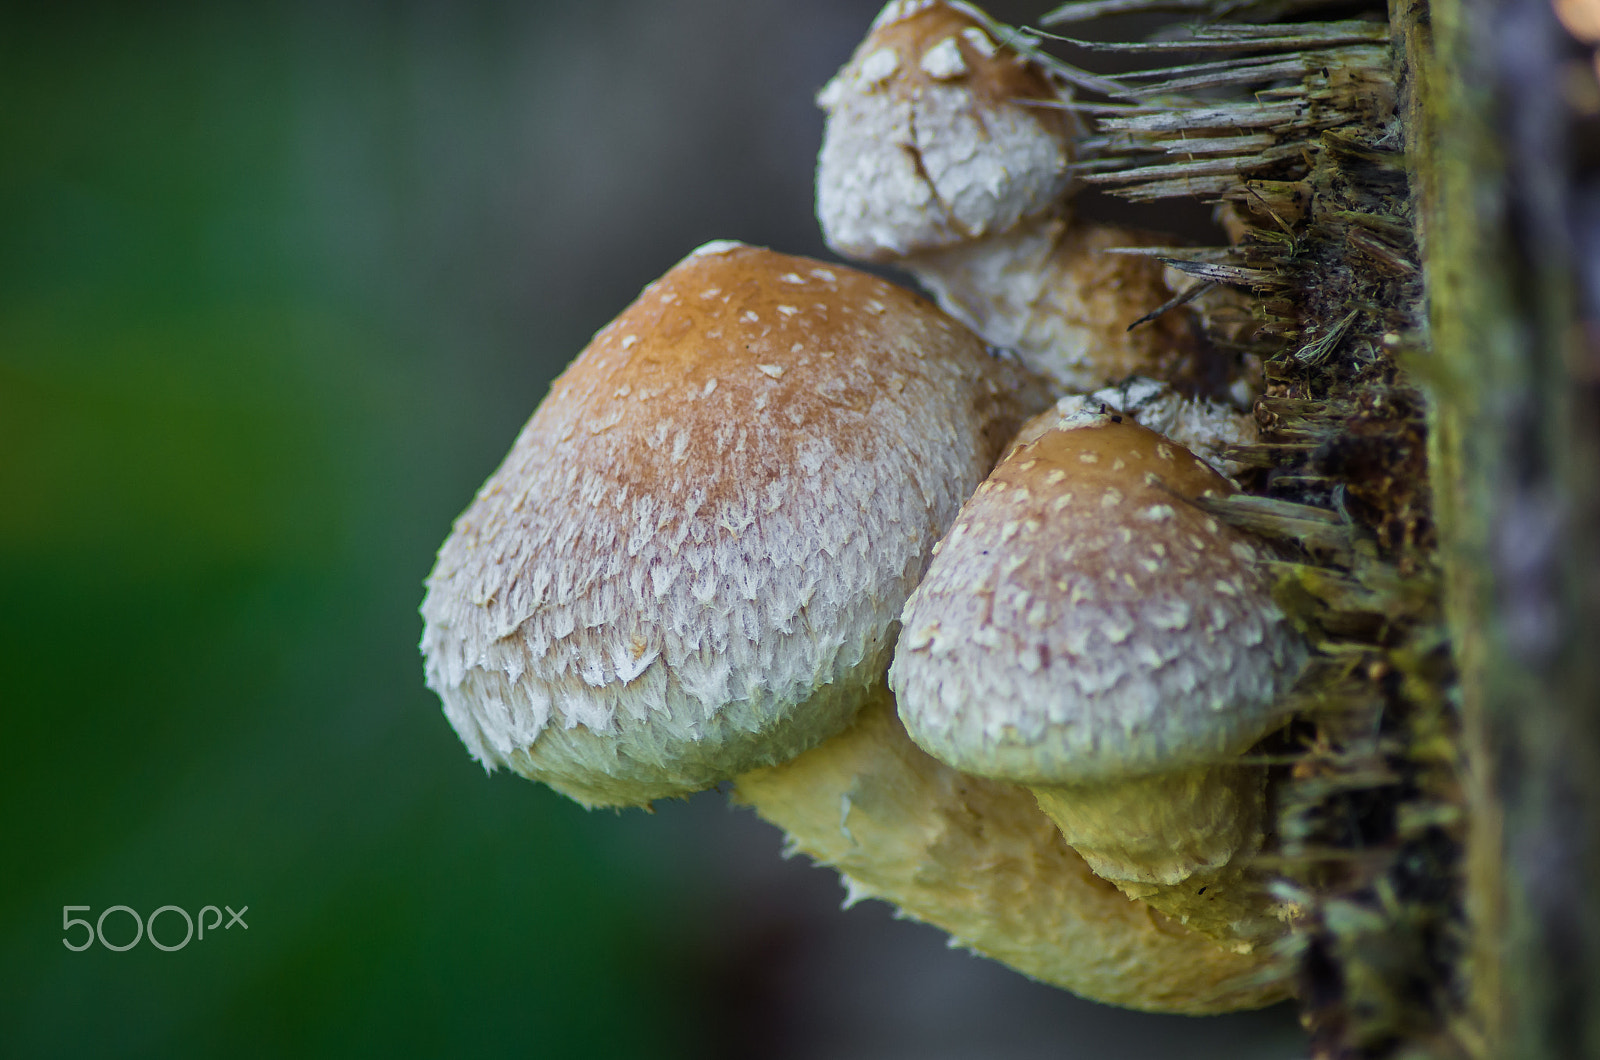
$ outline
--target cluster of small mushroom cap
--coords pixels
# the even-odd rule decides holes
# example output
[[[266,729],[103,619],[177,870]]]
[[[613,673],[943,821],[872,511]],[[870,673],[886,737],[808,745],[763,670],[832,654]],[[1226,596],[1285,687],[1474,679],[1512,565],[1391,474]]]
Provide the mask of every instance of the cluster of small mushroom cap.
[[[1060,307],[1074,299],[1061,197],[1070,182],[1072,122],[1048,107],[1055,83],[966,4],[896,0],[821,99],[831,116],[819,171],[819,214],[836,249],[879,261],[960,260],[944,287],[911,268],[954,315],[975,323],[949,295],[980,273],[1042,271],[991,299],[994,317],[1015,321],[1018,289],[1036,289],[1026,306],[1058,339],[1002,346],[915,295],[856,270],[724,241],[703,246],[645,290],[562,374],[441,548],[422,609],[427,678],[468,749],[489,768],[505,765],[591,806],[636,806],[733,781],[736,793],[864,895],[879,896],[1022,972],[1101,1001],[1159,1011],[1207,1013],[1269,1004],[1287,993],[1265,946],[1283,919],[1249,862],[1262,838],[1264,773],[1238,756],[1284,721],[1279,705],[1305,653],[1275,605],[1261,547],[1194,504],[1234,486],[1183,446],[1134,422],[1131,409],[1224,446],[1228,424],[1163,384],[1124,380],[1125,343],[1096,365],[1107,329],[1061,344]],[[995,239],[1046,250],[1032,259],[960,247]],[[1135,283],[1123,295],[1148,311],[1154,293]],[[1062,397],[1066,378],[1104,389]],[[921,140],[895,141],[906,117]]]
[[[1168,236],[1072,217],[1069,204],[1082,129],[1065,85],[1022,33],[996,23],[970,4],[942,0],[896,0],[885,7],[852,57],[817,96],[827,118],[817,169],[817,216],[829,247],[846,258],[904,268],[950,313],[994,345],[1010,349],[1061,391],[1083,392],[1137,375],[1187,389],[1227,392],[1237,380],[1217,377],[1215,359],[1204,354],[1191,312],[1173,310],[1130,330],[1128,324],[1178,297],[1174,273],[1148,255],[1108,253],[1167,244]]]

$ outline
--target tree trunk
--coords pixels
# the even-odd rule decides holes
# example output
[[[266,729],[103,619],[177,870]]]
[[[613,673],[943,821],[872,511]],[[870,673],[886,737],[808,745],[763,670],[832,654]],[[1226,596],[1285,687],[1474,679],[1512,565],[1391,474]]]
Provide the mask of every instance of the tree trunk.
[[[1600,896],[1596,839],[1600,834],[1600,340],[1591,303],[1596,263],[1594,152],[1600,128],[1573,105],[1586,73],[1580,51],[1556,23],[1547,0],[1434,0],[1430,10],[1410,4],[1397,11],[1416,85],[1407,113],[1412,139],[1432,339],[1430,456],[1447,612],[1458,670],[1468,812],[1467,905],[1473,935],[1467,976],[1487,1055],[1533,1060],[1600,1056]]]

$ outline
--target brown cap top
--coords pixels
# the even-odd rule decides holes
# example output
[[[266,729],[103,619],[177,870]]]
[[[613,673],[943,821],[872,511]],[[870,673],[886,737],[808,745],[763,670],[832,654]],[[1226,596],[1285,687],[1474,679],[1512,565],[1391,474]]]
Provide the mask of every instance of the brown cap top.
[[[1304,662],[1304,647],[1271,599],[1271,577],[1253,541],[1186,500],[1233,492],[1229,483],[1182,447],[1118,414],[1100,411],[1064,417],[1053,410],[1033,420],[961,513],[904,613],[902,635],[890,679],[909,732],[929,753],[966,772],[1035,784],[1087,783],[1186,767],[1242,751],[1282,719],[1275,706]]]
[[[1066,112],[1037,104],[1058,101],[1062,92],[1038,64],[990,35],[991,22],[971,5],[940,0],[896,0],[885,7],[852,58],[819,94],[818,103],[829,113],[817,174],[817,210],[828,244],[841,254],[861,260],[884,261],[951,245],[1011,228],[1019,219],[1048,209],[1069,185],[1075,122]]]
[[[704,246],[650,286],[564,372],[441,548],[422,608],[428,679],[469,749],[488,765],[505,764],[591,805],[635,803],[703,788],[744,769],[787,759],[848,723],[863,688],[881,679],[900,607],[925,566],[930,549],[1022,418],[1043,404],[1038,385],[924,300],[865,273],[733,243]]]

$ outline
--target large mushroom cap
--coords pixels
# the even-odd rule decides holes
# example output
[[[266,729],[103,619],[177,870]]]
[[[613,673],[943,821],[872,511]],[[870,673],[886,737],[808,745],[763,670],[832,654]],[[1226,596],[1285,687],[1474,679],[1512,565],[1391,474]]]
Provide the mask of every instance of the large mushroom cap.
[[[894,0],[881,11],[864,43],[817,97],[828,116],[817,172],[817,212],[829,246],[856,260],[885,261],[942,248],[1010,228],[1019,220],[1051,208],[1069,184],[1076,124],[1066,112],[1049,107],[1062,93],[1039,64],[991,34],[992,23],[971,5],[945,0]]]
[[[1085,784],[1205,764],[1242,751],[1282,721],[1278,703],[1304,663],[1304,647],[1271,598],[1271,576],[1251,539],[1188,502],[1190,498],[1233,491],[1228,482],[1180,446],[1118,414],[1101,411],[1063,416],[1054,410],[1034,419],[959,516],[904,613],[904,629],[890,679],[908,730],[919,745],[960,770],[1032,784]]]
[[[468,749],[489,767],[503,764],[590,805],[634,804],[704,788],[743,770],[786,760],[848,724],[866,688],[882,679],[899,609],[924,569],[930,549],[1025,414],[1043,405],[1036,384],[922,299],[864,273],[733,243],[703,246],[642,293],[565,371],[443,544],[422,607],[427,678]]]

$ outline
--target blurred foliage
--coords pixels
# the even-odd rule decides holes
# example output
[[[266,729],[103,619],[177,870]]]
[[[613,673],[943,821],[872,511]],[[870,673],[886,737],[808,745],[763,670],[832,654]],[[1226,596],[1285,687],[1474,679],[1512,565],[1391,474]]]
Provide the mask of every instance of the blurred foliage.
[[[442,390],[413,318],[384,315],[405,273],[358,274],[327,254],[307,187],[305,82],[338,56],[307,53],[292,11],[106,5],[100,9],[0,13],[0,647],[5,729],[0,786],[6,856],[0,892],[0,1054],[33,1056],[465,1054],[515,1047],[535,1056],[670,1056],[687,1052],[691,1028],[665,933],[671,894],[548,791],[483,774],[461,751],[420,680],[415,609],[433,548],[485,465],[474,432],[446,429],[470,394]],[[62,905],[156,907],[248,904],[247,930],[218,931],[180,951],[68,952],[61,944]],[[370,189],[403,205],[405,187]]]

